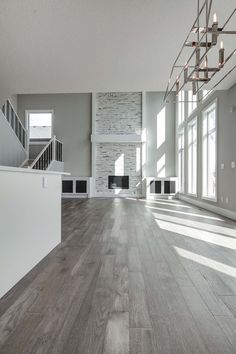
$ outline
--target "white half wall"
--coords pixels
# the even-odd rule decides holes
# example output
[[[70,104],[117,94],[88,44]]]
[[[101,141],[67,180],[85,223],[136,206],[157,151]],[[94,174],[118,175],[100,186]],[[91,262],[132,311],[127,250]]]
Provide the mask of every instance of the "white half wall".
[[[9,123],[3,114],[1,110],[0,111],[0,165],[7,166],[19,167],[23,161],[27,159],[27,153],[14,132]]]
[[[47,169],[47,171],[55,171],[64,172],[64,162],[60,162],[60,161],[53,160],[50,164]]]
[[[0,167],[0,262],[0,298],[8,291],[40,261],[57,245],[61,242],[61,174],[53,172],[42,172],[25,169]]]

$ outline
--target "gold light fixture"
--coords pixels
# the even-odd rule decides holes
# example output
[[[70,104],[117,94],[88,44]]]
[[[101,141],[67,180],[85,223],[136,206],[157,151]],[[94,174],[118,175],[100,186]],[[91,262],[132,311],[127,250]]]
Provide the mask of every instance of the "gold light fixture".
[[[225,48],[222,40],[221,39],[217,62],[213,67],[209,67],[208,62],[209,52],[218,45],[218,40],[221,35],[235,35],[236,31],[226,31],[226,26],[236,12],[236,7],[232,12],[223,26],[219,27],[218,19],[216,13],[213,14],[211,25],[209,25],[213,0],[204,0],[202,7],[200,9],[200,0],[197,0],[197,17],[186,39],[183,44],[179,53],[172,67],[164,99],[166,102],[170,93],[175,90],[177,96],[180,90],[187,90],[186,86],[188,86],[190,82],[192,86],[193,95],[196,95],[203,86],[207,83],[220,71],[236,52],[235,48],[225,59]],[[186,48],[192,49],[187,61],[185,57],[185,64],[178,63],[183,55]],[[224,76],[212,89],[216,87],[221,81],[233,71],[236,65],[232,69],[227,72]],[[200,26],[200,22],[204,21],[205,25],[204,27]],[[172,78],[175,74],[176,79]]]

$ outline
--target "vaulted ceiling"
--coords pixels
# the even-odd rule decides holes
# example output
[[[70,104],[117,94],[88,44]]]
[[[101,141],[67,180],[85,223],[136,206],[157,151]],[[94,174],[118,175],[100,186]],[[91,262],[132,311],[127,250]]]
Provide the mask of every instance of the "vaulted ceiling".
[[[0,90],[15,93],[40,93],[73,92],[108,91],[132,91],[140,90],[161,91],[165,90],[171,66],[196,16],[197,0],[191,0],[44,0],[0,0]],[[220,24],[224,22],[235,6],[235,0],[213,0],[213,7],[212,12],[217,12]],[[221,88],[227,88],[236,82],[236,71],[222,83]],[[228,40],[230,48],[236,44],[236,36]],[[236,28],[236,15],[232,20],[232,27]]]

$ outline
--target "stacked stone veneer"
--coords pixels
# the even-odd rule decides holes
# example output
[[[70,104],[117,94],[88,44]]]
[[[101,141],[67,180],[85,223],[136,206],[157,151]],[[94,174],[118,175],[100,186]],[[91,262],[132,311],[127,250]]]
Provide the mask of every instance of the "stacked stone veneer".
[[[137,167],[141,166],[141,144],[121,144],[99,143],[96,147],[96,189],[97,193],[106,194],[112,195],[117,193],[117,195],[122,196],[141,196],[141,170]],[[129,190],[124,189],[122,190],[118,190],[108,189],[108,175],[125,175],[129,176]]]
[[[132,93],[101,93],[97,94],[96,99],[96,134],[114,134],[118,135],[139,134],[141,133],[142,119],[142,93],[130,92]]]
[[[130,196],[141,197],[142,174],[141,167],[141,143],[96,143],[96,195],[99,196]],[[100,93],[96,95],[96,135],[122,135],[141,134],[142,124],[142,93]],[[112,189],[108,189],[108,175],[122,175],[129,176],[129,189],[118,190]]]

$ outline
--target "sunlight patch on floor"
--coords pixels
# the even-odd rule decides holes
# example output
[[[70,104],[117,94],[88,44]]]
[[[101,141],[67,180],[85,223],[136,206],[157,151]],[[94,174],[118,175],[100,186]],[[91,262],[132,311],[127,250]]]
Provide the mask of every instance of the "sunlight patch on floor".
[[[230,276],[236,278],[236,268],[232,267],[220,262],[213,260],[210,258],[202,256],[196,253],[191,252],[186,250],[185,249],[174,246],[174,248],[179,256],[180,256],[187,259],[202,265],[219,272]]]
[[[146,205],[144,206],[147,208],[158,210],[165,212],[169,212],[172,213],[185,215],[190,216],[198,217],[206,219],[222,221],[223,220],[217,217],[206,215],[199,214],[186,212],[182,211],[175,210],[163,208],[164,207],[157,207]]]
[[[198,240],[220,246],[235,250],[236,250],[236,239],[230,238],[229,237],[210,232],[202,230],[197,229],[192,227],[186,226],[181,225],[165,221],[160,220],[156,220],[157,223],[160,228],[167,231],[177,234],[189,237],[193,239]]]
[[[197,221],[189,219],[184,219],[183,217],[179,217],[153,212],[153,216],[158,220],[162,220],[175,223],[176,224],[184,225],[185,226],[189,226],[193,228],[212,232],[219,234],[236,238],[236,228],[234,227],[226,227],[218,225]]]

